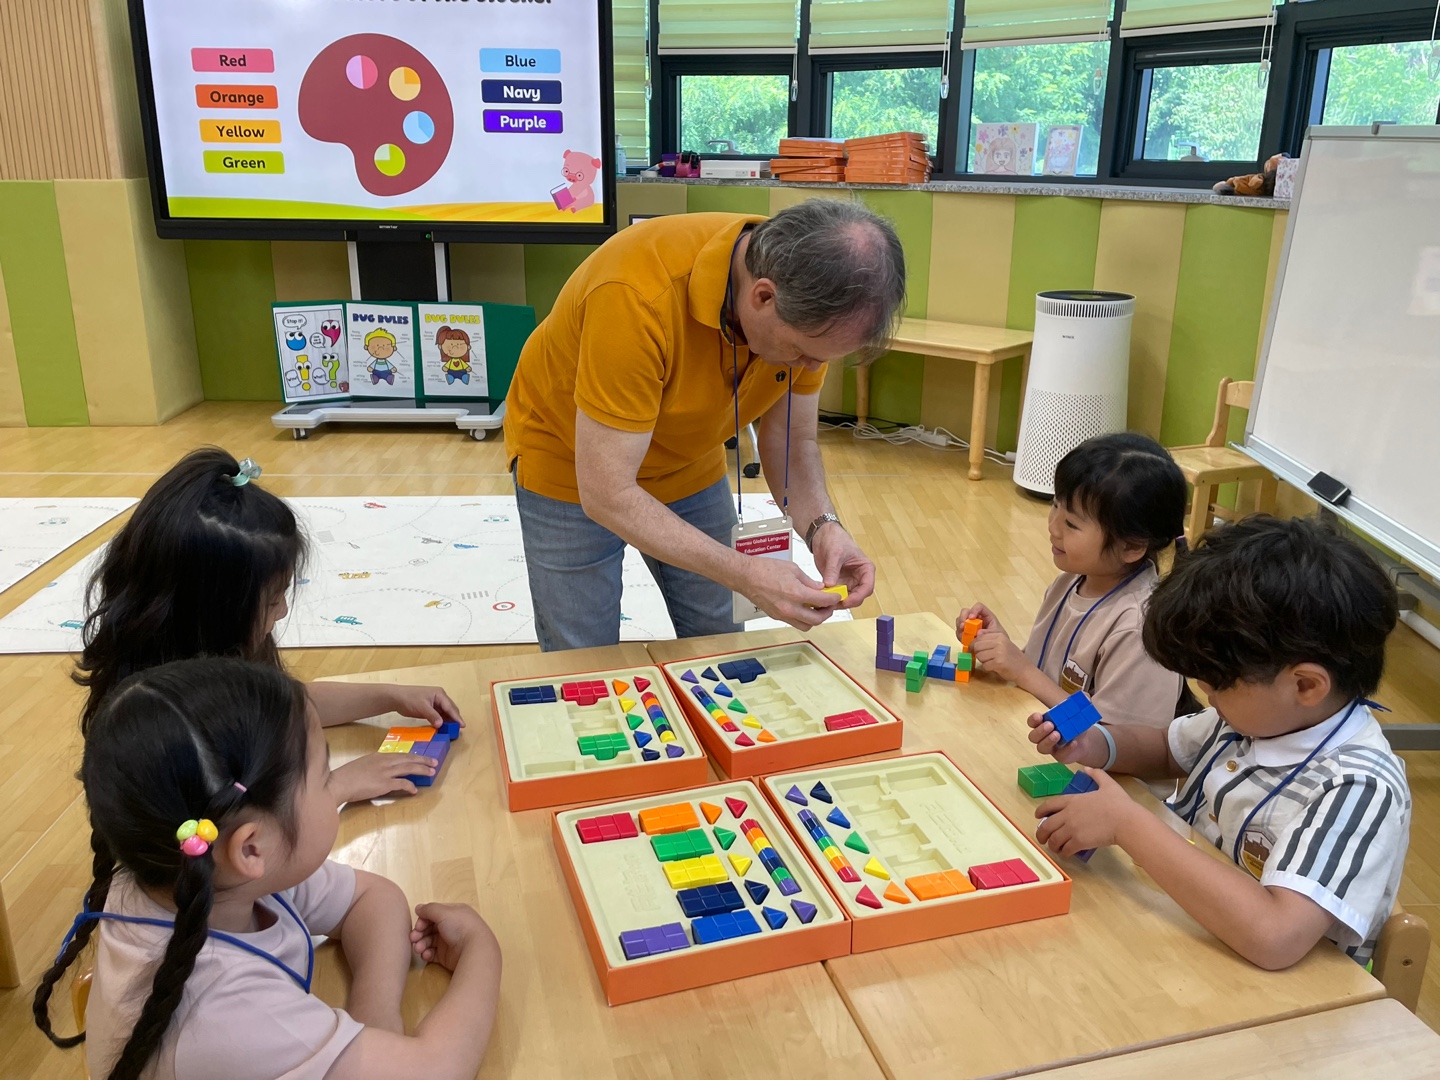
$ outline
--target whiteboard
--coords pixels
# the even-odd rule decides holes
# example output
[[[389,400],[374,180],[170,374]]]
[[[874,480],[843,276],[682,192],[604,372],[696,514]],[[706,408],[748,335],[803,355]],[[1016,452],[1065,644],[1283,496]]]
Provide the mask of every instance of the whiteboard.
[[[1440,129],[1429,127],[1336,128],[1313,128],[1306,140],[1246,435],[1246,451],[1303,491],[1316,472],[1325,472],[1349,486],[1353,495],[1335,512],[1415,566],[1440,575],[1440,281]]]

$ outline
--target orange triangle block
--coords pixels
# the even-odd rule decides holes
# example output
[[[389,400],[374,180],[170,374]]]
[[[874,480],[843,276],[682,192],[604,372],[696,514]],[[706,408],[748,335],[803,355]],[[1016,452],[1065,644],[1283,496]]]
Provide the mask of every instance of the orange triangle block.
[[[777,737],[767,730],[762,730],[757,737],[758,741],[764,743],[771,743],[777,741]]]
[[[722,812],[721,808],[713,804],[701,802],[699,806],[708,823],[713,825],[720,816]]]
[[[612,680],[612,686],[616,695],[618,696],[624,694],[628,688],[628,683],[622,680]]]
[[[902,904],[907,904],[911,902],[910,899],[897,883],[892,881],[886,889],[883,895],[885,899]]]

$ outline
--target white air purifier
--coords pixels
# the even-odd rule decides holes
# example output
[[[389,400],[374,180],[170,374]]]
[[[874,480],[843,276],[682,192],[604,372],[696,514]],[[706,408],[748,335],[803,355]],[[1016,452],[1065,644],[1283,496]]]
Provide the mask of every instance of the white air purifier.
[[[1036,495],[1053,496],[1055,467],[1064,455],[1089,438],[1126,429],[1129,356],[1135,297],[1126,294],[1097,291],[1052,291],[1037,294],[1034,336],[1014,470],[1015,484]]]

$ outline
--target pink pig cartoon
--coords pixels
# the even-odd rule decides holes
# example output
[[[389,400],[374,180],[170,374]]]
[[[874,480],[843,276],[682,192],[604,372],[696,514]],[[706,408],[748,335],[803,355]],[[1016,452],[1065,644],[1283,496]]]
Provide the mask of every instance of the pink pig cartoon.
[[[569,200],[556,199],[557,205],[575,214],[596,204],[592,186],[603,164],[601,160],[583,152],[567,150],[564,155],[563,174],[569,185],[566,190],[570,196]]]

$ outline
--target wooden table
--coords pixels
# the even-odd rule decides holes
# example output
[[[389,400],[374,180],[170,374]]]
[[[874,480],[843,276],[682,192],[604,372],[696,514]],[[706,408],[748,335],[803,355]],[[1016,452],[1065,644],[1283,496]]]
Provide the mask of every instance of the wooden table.
[[[1074,880],[1070,915],[827,961],[825,965],[889,1078],[966,1078],[1008,1075],[1224,1030],[1251,1026],[1381,997],[1384,987],[1337,950],[1322,944],[1297,966],[1280,973],[1268,973],[1242,960],[1201,928],[1120,851],[1106,848],[1087,864],[1060,860]],[[1026,737],[1025,717],[1036,704],[1015,688],[981,677],[954,687],[929,683],[920,695],[906,695],[903,675],[874,670],[874,622],[861,620],[820,626],[809,638],[905,720],[904,752],[943,749],[1015,821],[1030,829],[1035,805],[1016,785],[1017,768],[1038,760]],[[793,631],[651,643],[650,652],[659,661],[796,639]],[[896,649],[903,652],[955,641],[953,627],[928,614],[896,617]],[[1134,797],[1181,829],[1187,829],[1136,781],[1124,781]]]
[[[443,684],[458,703],[469,725],[450,755],[438,785],[414,797],[347,808],[342,815],[336,858],[396,880],[413,904],[430,899],[471,902],[487,918],[501,942],[505,958],[500,1009],[481,1077],[692,1078],[697,1077],[880,1078],[882,1073],[821,964],[815,964],[614,1008],[604,1002],[549,836],[552,810],[507,813],[489,707],[490,681],[651,663],[642,645],[626,644],[611,648],[450,664],[349,676],[345,680]],[[376,748],[393,717],[327,730],[336,763]],[[448,985],[444,971],[431,966],[413,973],[406,997],[406,1022],[413,1027]],[[315,992],[334,1004],[345,1001],[345,970],[339,952],[329,945],[320,951]]]
[[[972,411],[969,439],[969,479],[981,480],[991,383],[991,369],[993,365],[1015,357],[1028,358],[1033,340],[1032,332],[924,319],[906,318],[901,320],[892,347],[929,356],[973,362],[975,366]],[[868,420],[870,375],[868,365],[856,368],[856,402],[857,422],[862,425]]]
[[[1150,1080],[1155,1077],[1203,1077],[1207,1080],[1241,1080],[1246,1077],[1279,1080],[1346,1080],[1382,1072],[1387,1080],[1420,1080],[1440,1075],[1440,1037],[1397,1001],[1386,999],[1279,1022],[1034,1074],[1036,1080]]]

